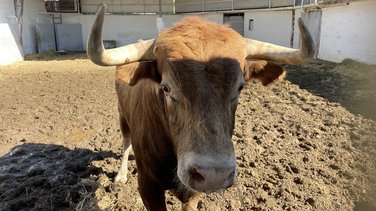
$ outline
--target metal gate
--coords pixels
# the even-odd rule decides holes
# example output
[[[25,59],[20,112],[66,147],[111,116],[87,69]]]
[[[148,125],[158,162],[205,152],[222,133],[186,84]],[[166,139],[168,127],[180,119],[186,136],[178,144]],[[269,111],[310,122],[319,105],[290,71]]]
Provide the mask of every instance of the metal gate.
[[[244,36],[244,13],[230,13],[228,14],[224,14],[224,20],[223,22],[228,24],[236,31],[241,35]]]

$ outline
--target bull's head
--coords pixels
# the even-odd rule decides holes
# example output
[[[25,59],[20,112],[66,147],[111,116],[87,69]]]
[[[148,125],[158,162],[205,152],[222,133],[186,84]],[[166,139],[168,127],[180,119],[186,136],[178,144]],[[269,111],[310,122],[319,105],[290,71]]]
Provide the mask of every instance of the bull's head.
[[[104,66],[117,66],[117,79],[132,86],[144,78],[154,79],[156,86],[160,87],[159,92],[164,99],[166,114],[174,147],[176,151],[178,162],[177,174],[182,183],[195,190],[208,192],[221,190],[232,185],[235,179],[236,171],[236,160],[231,137],[233,132],[235,115],[239,94],[247,80],[254,78],[260,79],[265,85],[283,76],[284,71],[280,66],[263,60],[292,64],[299,63],[312,56],[314,48],[312,38],[300,19],[299,26],[301,37],[301,49],[292,49],[244,38],[229,27],[208,22],[198,18],[187,18],[171,28],[161,32],[156,39],[143,41],[114,49],[104,50],[102,39],[102,29],[105,10],[105,6],[101,6],[90,35],[87,46],[87,54],[94,63]],[[264,59],[261,61],[250,61],[246,59]]]

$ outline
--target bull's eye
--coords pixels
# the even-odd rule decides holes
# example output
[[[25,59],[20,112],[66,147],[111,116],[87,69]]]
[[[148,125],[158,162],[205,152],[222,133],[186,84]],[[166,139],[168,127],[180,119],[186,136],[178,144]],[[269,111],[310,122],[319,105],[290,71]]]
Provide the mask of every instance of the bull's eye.
[[[166,93],[166,94],[171,92],[171,88],[167,85],[161,85],[162,90]]]
[[[166,98],[175,103],[178,103],[178,101],[175,97],[171,89],[168,85],[162,84],[161,85],[161,91],[162,89],[164,93]]]

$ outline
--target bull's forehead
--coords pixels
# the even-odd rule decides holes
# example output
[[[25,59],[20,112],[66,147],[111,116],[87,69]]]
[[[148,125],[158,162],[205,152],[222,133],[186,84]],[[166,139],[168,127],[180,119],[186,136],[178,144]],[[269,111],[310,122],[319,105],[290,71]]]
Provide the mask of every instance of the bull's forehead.
[[[227,26],[221,25],[215,23],[209,22],[197,17],[188,17],[179,22],[172,28],[164,31],[160,33],[156,41],[155,55],[157,60],[162,60],[168,58],[171,60],[177,60],[188,59],[203,62],[209,61],[210,59],[219,57],[235,59],[242,65],[246,56],[244,48],[246,44],[242,36]]]
[[[210,101],[214,103],[227,100],[233,97],[237,90],[238,86],[243,80],[241,68],[239,63],[236,59],[217,57],[205,62],[201,62],[199,61],[186,59],[169,62],[169,67],[166,68],[169,76],[174,82],[175,86],[184,97],[190,102],[196,104],[199,102],[206,104]]]

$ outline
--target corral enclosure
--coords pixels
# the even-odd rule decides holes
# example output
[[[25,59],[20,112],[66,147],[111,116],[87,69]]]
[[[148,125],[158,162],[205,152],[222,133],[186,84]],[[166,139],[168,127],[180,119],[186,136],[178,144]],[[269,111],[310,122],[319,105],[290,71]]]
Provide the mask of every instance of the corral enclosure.
[[[236,117],[236,126],[233,138],[236,150],[238,175],[236,185],[222,195],[214,194],[203,196],[199,206],[200,210],[370,210],[376,209],[375,196],[375,172],[376,138],[375,106],[363,107],[362,103],[375,103],[375,84],[369,79],[375,77],[375,67],[348,60],[339,64],[315,60],[309,64],[285,67],[288,71],[287,80],[265,87],[257,82],[249,83],[242,93]],[[0,137],[2,144],[0,151],[0,206],[2,210],[43,210],[48,209],[71,210],[96,210],[100,209],[119,210],[142,210],[143,205],[137,191],[137,168],[131,155],[129,170],[129,182],[125,185],[115,184],[114,180],[121,158],[121,134],[119,128],[116,96],[114,88],[114,68],[94,66],[83,54],[59,56],[51,53],[31,56],[32,61],[19,62],[1,69],[0,74]],[[167,204],[170,211],[180,209],[180,203],[171,195],[167,193]]]
[[[207,0],[203,1],[163,0],[161,8],[166,28],[172,26],[175,22],[188,15],[198,15],[218,23],[229,23],[246,37],[269,42],[289,47],[299,48],[299,32],[297,28],[298,17],[302,17],[309,27],[315,41],[318,59],[339,62],[347,58],[370,64],[375,64],[376,50],[376,26],[372,22],[376,17],[376,2],[372,0],[318,0],[267,0],[241,1],[225,0],[217,1]],[[158,1],[150,0],[139,1],[123,0],[114,1],[94,0],[88,0],[80,1],[75,10],[60,10],[47,12],[42,0],[30,0],[26,1],[18,0],[5,0],[0,3],[0,25],[2,33],[0,35],[0,45],[6,50],[0,51],[0,65],[22,60],[24,55],[43,51],[49,49],[71,51],[77,48],[71,48],[69,40],[74,40],[81,49],[85,49],[89,31],[94,20],[96,11],[100,3],[107,3],[109,12],[106,17],[104,29],[104,40],[115,41],[118,46],[135,42],[140,39],[149,39],[157,35],[156,20],[159,10]],[[22,14],[19,6],[21,1],[23,6]],[[65,0],[64,2],[79,2],[74,0]],[[61,38],[67,37],[67,40]]]
[[[198,15],[218,23],[227,23],[244,36],[285,46],[298,48],[300,44],[297,17],[302,17],[313,36],[316,46],[316,54],[320,60],[314,60],[302,65],[283,65],[287,72],[286,80],[266,87],[256,81],[249,83],[242,93],[236,116],[236,122],[233,140],[236,149],[238,177],[236,185],[222,194],[204,195],[199,204],[199,210],[352,210],[361,211],[376,210],[376,82],[376,25],[371,22],[375,19],[376,1],[257,0],[253,1],[188,1],[180,0],[172,1],[162,0],[162,9],[165,26],[169,27],[186,15]],[[42,0],[23,0],[24,11],[20,13],[20,0],[8,0],[0,2],[0,65],[17,62],[0,68],[0,210],[143,210],[143,205],[137,191],[137,168],[132,155],[129,162],[129,181],[126,185],[115,184],[114,179],[121,161],[121,134],[119,129],[117,103],[114,85],[114,67],[98,67],[89,61],[84,53],[55,54],[55,50],[62,50],[74,41],[73,47],[85,48],[88,35],[99,3],[109,3],[109,14],[105,16],[104,39],[119,46],[158,36],[155,25],[159,10],[158,1],[153,0],[137,1],[121,0],[117,1],[83,0],[65,8],[70,11],[47,11]],[[167,205],[169,210],[180,210],[180,203],[167,191]],[[50,48],[54,49],[38,54],[33,53]]]

